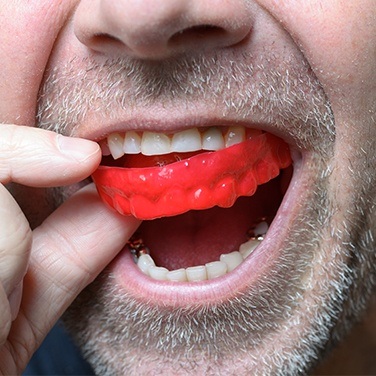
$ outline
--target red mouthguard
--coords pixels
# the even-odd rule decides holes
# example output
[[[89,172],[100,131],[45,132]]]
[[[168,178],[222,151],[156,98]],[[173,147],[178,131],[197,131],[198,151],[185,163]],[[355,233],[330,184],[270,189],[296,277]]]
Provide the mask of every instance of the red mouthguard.
[[[159,167],[128,168],[101,166],[93,173],[92,177],[102,200],[121,214],[126,215],[132,215],[140,219],[153,219],[161,217],[178,215],[190,210],[200,210],[210,208],[214,206],[231,207],[239,196],[252,196],[255,192],[258,185],[263,184],[279,175],[280,170],[289,166],[292,163],[288,145],[281,139],[271,134],[265,133],[256,137],[224,149],[214,152],[205,152],[180,161]]]

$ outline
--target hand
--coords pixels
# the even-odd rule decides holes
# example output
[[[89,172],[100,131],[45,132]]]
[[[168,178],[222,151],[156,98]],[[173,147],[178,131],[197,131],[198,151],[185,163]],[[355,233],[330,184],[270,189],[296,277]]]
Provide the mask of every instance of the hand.
[[[104,206],[99,198],[93,185],[89,185],[74,195],[44,221],[42,225],[32,231],[23,213],[9,192],[2,184],[13,182],[35,187],[47,187],[65,185],[82,180],[91,174],[98,166],[101,156],[99,146],[95,143],[87,140],[70,138],[36,128],[2,124],[0,128],[0,310],[0,374],[18,374],[22,372],[30,358],[50,329],[82,289],[90,283],[120,250],[139,224],[133,217],[123,217],[114,213]]]

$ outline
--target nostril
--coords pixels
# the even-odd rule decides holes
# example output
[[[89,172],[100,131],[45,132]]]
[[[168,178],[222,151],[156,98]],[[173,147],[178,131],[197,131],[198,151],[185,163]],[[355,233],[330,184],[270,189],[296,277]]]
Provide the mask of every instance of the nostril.
[[[192,44],[197,42],[201,44],[203,40],[206,41],[223,37],[227,34],[226,30],[220,27],[215,26],[211,25],[197,25],[191,27],[180,30],[171,36],[168,43],[171,47],[180,45],[184,45],[188,43]]]
[[[97,33],[92,35],[91,39],[90,44],[93,49],[96,49],[96,46],[101,46],[105,45],[117,48],[120,47],[124,47],[124,45],[122,41],[112,35],[105,33]]]
[[[74,32],[80,42],[96,53],[103,54],[113,57],[124,55],[137,59],[154,60],[168,58],[189,52],[199,53],[203,50],[220,49],[235,46],[244,41],[248,40],[253,22],[254,6],[247,3],[258,3],[241,0],[216,0],[214,7],[209,0],[155,0],[151,1],[129,0],[80,0],[74,16]]]

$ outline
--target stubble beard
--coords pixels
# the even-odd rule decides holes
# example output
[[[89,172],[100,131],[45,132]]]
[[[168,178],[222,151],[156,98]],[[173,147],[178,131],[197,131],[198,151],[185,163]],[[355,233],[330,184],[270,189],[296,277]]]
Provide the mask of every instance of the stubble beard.
[[[104,271],[96,281],[83,291],[65,315],[65,321],[98,375],[122,374],[227,374],[229,369],[237,370],[238,374],[296,374],[308,369],[332,341],[338,340],[348,327],[348,323],[362,310],[373,285],[373,279],[360,281],[360,275],[374,275],[375,256],[365,250],[374,248],[373,234],[375,213],[372,208],[361,218],[353,213],[348,215],[352,221],[336,222],[336,201],[329,191],[335,133],[333,116],[322,89],[307,65],[297,64],[294,58],[279,64],[273,58],[265,59],[276,67],[260,66],[251,55],[233,65],[223,64],[220,56],[214,56],[210,59],[186,59],[164,65],[140,66],[128,60],[109,61],[101,65],[90,61],[79,62],[87,68],[75,71],[70,63],[61,70],[52,71],[42,87],[39,105],[39,123],[42,128],[54,130],[64,134],[74,135],[78,126],[90,112],[100,111],[110,118],[114,108],[140,108],[161,102],[166,106],[175,101],[185,101],[187,106],[197,100],[222,106],[224,118],[235,112],[244,119],[252,118],[253,112],[289,131],[290,136],[298,141],[300,147],[316,150],[315,158],[310,165],[315,177],[310,195],[284,242],[284,248],[270,276],[227,302],[216,305],[169,309],[147,305],[124,293],[109,272]],[[365,211],[364,203],[358,196],[358,207]],[[367,195],[371,194],[369,186],[363,188]],[[58,193],[56,197],[57,205],[63,196]],[[260,85],[255,86],[254,77]]]

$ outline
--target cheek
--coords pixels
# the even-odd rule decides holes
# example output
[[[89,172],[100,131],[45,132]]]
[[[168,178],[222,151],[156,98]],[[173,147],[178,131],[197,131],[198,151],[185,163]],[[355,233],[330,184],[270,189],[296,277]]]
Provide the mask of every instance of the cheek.
[[[349,98],[349,104],[364,100],[364,92],[372,93],[371,89],[375,87],[375,77],[374,68],[376,56],[376,9],[374,0],[361,0],[350,2],[339,0],[288,0],[284,1],[274,0],[259,0],[260,4],[270,12],[274,18],[280,21],[293,38],[295,42],[305,55],[323,86],[332,103],[336,103],[337,97],[342,96],[341,100]]]
[[[0,55],[2,66],[0,73],[0,122],[34,125],[34,121],[37,95],[40,83],[48,60],[55,41],[76,1],[63,0],[22,0],[18,1],[10,0],[1,5],[0,16],[1,31],[0,36]]]
[[[375,71],[376,55],[376,9],[374,0],[345,1],[341,0],[288,0],[284,1],[276,0],[259,0],[260,4],[277,19],[290,34],[307,59],[323,87],[335,114],[337,139],[336,146],[336,157],[343,167],[348,169],[348,165],[367,163],[367,158],[375,155],[374,147],[369,140],[375,140],[376,127],[374,123],[376,116],[376,75]],[[361,148],[367,148],[367,157],[360,157],[357,151]]]
[[[363,212],[367,211],[367,198],[374,199],[374,187],[376,183],[376,153],[375,149],[376,131],[375,121],[376,117],[376,75],[375,71],[376,55],[376,9],[374,0],[345,1],[341,0],[259,0],[259,3],[267,9],[275,19],[279,20],[306,57],[328,96],[335,116],[336,128],[336,139],[332,169],[330,191],[336,202],[337,208],[337,224],[345,222],[349,212],[353,214],[356,207],[362,207]]]

